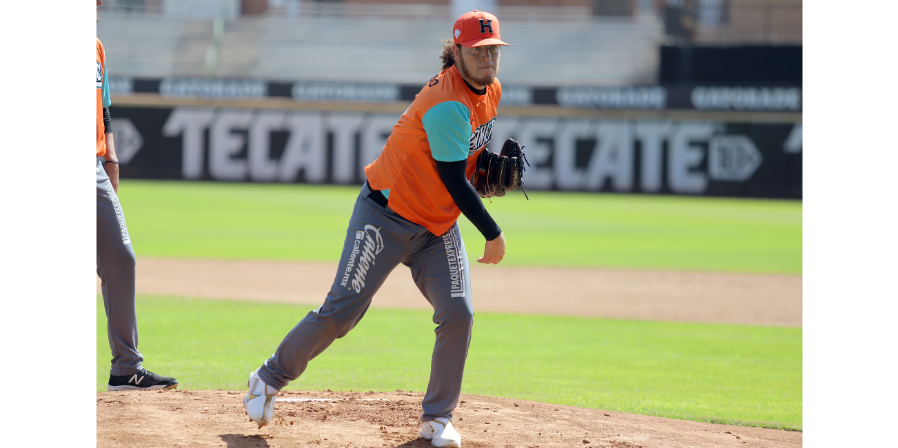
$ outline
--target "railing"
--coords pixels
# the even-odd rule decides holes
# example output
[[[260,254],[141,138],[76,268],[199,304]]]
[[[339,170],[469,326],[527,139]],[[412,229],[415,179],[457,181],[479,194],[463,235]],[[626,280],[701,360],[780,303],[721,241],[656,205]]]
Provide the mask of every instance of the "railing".
[[[626,17],[593,16],[589,1],[580,6],[496,6],[496,12],[503,20],[540,22],[561,21],[572,23],[596,22],[625,24],[641,20],[662,20],[665,25],[665,33],[673,43],[685,43],[721,45],[758,44],[802,44],[802,6],[800,2],[773,2],[738,0],[670,1],[657,10],[637,8],[634,16]],[[307,18],[420,20],[424,19],[452,21],[450,5],[414,4],[324,2],[303,0],[270,1],[264,17]],[[167,3],[164,9],[162,0],[106,0],[101,8],[105,12],[116,14],[150,14],[181,18],[190,17],[236,19],[240,14],[240,0],[200,0]]]
[[[425,18],[452,21],[457,17],[452,15],[452,8],[448,3],[444,5],[419,4],[328,2],[301,0],[283,0],[279,2],[269,2],[266,12],[262,15],[269,17],[299,18],[392,19],[412,20]],[[163,14],[174,17],[215,18],[223,14],[230,19],[239,16],[240,2],[235,0],[205,0],[192,4],[188,2],[171,2],[163,8],[160,1],[144,0],[105,0],[100,12],[120,14]],[[597,17],[593,15],[590,7],[585,3],[580,6],[496,6],[492,11],[504,20],[525,21],[590,21],[625,22],[634,20],[639,17]]]
[[[448,5],[414,5],[304,2],[282,3],[261,15],[232,15],[240,0],[201,0],[164,3],[160,0],[110,0],[101,7],[98,36],[116,41],[109,51],[119,74],[156,77],[181,76],[231,77],[259,77],[267,79],[355,80],[361,67],[378,81],[407,82],[431,76],[436,56],[428,53],[421,57],[425,41],[439,52],[439,40],[449,37],[439,32],[451,22]],[[763,0],[697,0],[663,4],[658,15],[650,2],[638,0],[641,6],[632,17],[597,17],[584,7],[552,8],[554,15],[543,15],[547,7],[499,6],[497,12],[506,22],[502,34],[513,46],[503,61],[503,81],[535,85],[548,78],[561,85],[642,85],[657,82],[659,45],[666,43],[739,45],[744,44],[801,44],[803,37],[803,10],[801,5],[763,4]],[[404,51],[402,69],[381,64],[376,44]],[[341,55],[335,63],[322,64],[322,49]],[[302,6],[293,17],[285,11],[290,4]],[[203,3],[208,8],[200,15],[191,5]],[[405,31],[414,28],[416,39],[407,39]],[[533,64],[535,54],[541,63]]]
[[[115,61],[115,73],[144,77],[195,76],[304,80],[358,80],[363,77],[371,81],[409,82],[432,77],[434,69],[439,67],[440,40],[452,34],[446,20],[431,17],[413,21],[394,17],[382,20],[299,17],[294,19],[268,16],[219,21],[212,18],[191,18],[101,11],[97,36],[117,45],[107,45],[111,61]],[[653,17],[643,17],[631,23],[573,22],[560,26],[538,27],[525,22],[506,22],[502,36],[514,46],[503,60],[503,82],[526,84],[549,78],[560,84],[618,85],[651,84],[657,77],[658,45],[662,36],[661,24]],[[395,63],[383,64],[383,50],[396,58]]]

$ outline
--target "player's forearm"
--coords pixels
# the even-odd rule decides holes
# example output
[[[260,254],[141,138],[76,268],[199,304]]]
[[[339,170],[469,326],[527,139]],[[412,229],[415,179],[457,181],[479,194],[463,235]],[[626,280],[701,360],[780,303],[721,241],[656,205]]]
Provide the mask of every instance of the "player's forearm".
[[[115,152],[115,148],[114,141],[112,133],[105,133],[106,143],[106,152],[103,157],[107,161],[118,161],[118,158]]]
[[[108,161],[118,161],[115,151],[112,131],[111,126],[111,115],[108,107],[105,108],[103,108],[103,119],[107,150],[105,156],[104,154],[104,159]]]
[[[468,182],[465,174],[466,164],[465,160],[454,162],[443,162],[437,161],[437,171],[447,190],[460,210],[488,241],[496,239],[502,232],[498,225],[486,210],[479,196],[473,186]]]

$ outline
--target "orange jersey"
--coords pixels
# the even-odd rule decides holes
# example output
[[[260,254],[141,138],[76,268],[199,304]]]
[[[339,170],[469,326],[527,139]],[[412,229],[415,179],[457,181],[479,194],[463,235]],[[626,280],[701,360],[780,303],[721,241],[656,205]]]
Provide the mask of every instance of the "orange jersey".
[[[471,91],[456,68],[452,66],[436,75],[420,92],[407,110],[403,113],[387,141],[381,155],[364,169],[372,189],[387,190],[389,207],[409,221],[422,225],[435,235],[443,235],[456,222],[461,212],[448,192],[437,172],[436,161],[454,161],[467,160],[466,174],[469,179],[473,174],[476,160],[490,139],[496,116],[496,109],[501,97],[501,86],[498,80],[487,86],[485,95],[479,95]]]
[[[103,108],[110,106],[109,101],[108,78],[106,74],[105,61],[105,50],[100,40],[96,40],[96,59],[97,63],[96,78],[96,95],[97,100],[96,107],[97,129],[97,147],[96,156],[104,156],[106,152],[106,146],[105,129],[103,117]]]

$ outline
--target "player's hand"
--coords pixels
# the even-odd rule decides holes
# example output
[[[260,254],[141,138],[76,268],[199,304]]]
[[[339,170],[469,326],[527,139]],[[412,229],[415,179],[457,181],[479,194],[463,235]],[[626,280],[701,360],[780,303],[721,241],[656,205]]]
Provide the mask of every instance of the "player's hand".
[[[113,188],[116,193],[117,193],[118,184],[119,180],[119,163],[104,163],[104,168],[109,178]]]
[[[483,256],[478,258],[477,262],[485,264],[498,264],[504,258],[506,247],[506,243],[503,231],[498,237],[490,241],[486,241],[485,245],[484,254]]]

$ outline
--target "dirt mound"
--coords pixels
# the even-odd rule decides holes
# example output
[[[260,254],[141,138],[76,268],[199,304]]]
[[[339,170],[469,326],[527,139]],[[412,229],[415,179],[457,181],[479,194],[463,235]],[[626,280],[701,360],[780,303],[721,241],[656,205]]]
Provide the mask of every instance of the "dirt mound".
[[[386,393],[285,391],[279,394],[271,424],[260,429],[246,417],[241,402],[245,391],[178,391],[150,392],[103,392],[97,394],[97,447],[137,446],[142,447],[212,446],[241,447],[430,447],[429,442],[418,436],[421,394],[405,392]],[[757,428],[709,424],[518,400],[463,394],[455,415],[455,425],[463,437],[463,447],[529,447],[552,448],[558,447],[669,448],[702,447],[801,447],[802,433]]]

